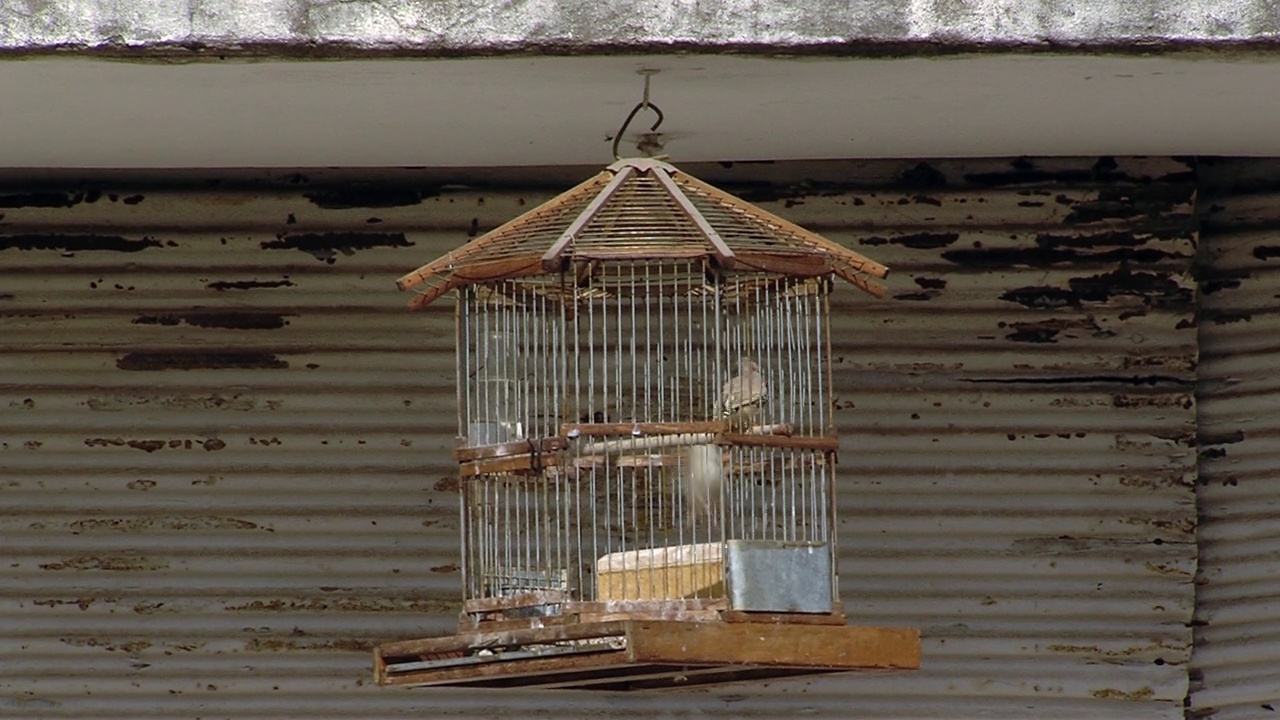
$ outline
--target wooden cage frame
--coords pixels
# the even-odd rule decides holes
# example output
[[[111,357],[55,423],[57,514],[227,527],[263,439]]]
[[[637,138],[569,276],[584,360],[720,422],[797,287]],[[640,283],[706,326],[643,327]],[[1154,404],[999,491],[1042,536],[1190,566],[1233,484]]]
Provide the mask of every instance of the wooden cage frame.
[[[846,671],[913,670],[920,666],[920,636],[916,629],[848,626],[837,596],[828,612],[750,612],[732,608],[724,597],[600,602],[572,598],[567,592],[546,589],[505,596],[465,598],[456,635],[383,644],[374,649],[374,675],[379,685],[574,688],[604,690],[672,689],[706,684]],[[879,298],[886,290],[874,280],[888,274],[884,266],[653,159],[623,159],[569,191],[399,279],[398,287],[419,292],[409,306],[418,310],[456,288],[576,272],[604,263],[653,258],[702,259],[715,271],[761,273],[798,278],[840,278]],[[576,438],[589,437],[601,446],[683,436],[719,446],[813,451],[831,465],[839,442],[834,435],[795,435],[785,423],[745,430],[714,421],[692,422],[563,423],[548,437],[458,448],[454,453],[464,484],[479,476],[556,472]],[[628,202],[639,203],[647,213],[635,234],[615,232],[630,221]]]

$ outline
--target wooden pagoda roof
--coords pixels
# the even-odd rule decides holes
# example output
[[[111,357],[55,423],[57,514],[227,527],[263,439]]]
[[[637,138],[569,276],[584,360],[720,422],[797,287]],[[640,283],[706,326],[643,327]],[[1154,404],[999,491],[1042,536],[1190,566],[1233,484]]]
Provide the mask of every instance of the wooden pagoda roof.
[[[416,289],[418,294],[410,305],[414,310],[425,306],[449,291],[469,284],[561,272],[576,260],[608,262],[647,259],[706,259],[723,270],[745,272],[762,271],[797,276],[834,274],[878,298],[885,294],[885,287],[873,279],[886,277],[889,268],[697,179],[656,159],[622,158],[588,180],[457,249],[398,279],[400,289]]]

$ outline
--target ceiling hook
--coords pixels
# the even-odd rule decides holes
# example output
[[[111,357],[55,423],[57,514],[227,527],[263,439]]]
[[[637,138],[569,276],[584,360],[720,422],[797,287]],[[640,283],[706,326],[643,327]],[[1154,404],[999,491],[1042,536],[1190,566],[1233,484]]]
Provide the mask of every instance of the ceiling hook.
[[[664,114],[658,106],[650,102],[650,77],[660,71],[647,68],[637,71],[644,76],[644,87],[642,99],[630,112],[613,138],[612,151],[615,160],[620,160],[621,156],[618,151],[620,141],[633,119],[640,110],[645,109],[652,111],[657,118],[649,129],[649,133],[655,132],[664,120]]]

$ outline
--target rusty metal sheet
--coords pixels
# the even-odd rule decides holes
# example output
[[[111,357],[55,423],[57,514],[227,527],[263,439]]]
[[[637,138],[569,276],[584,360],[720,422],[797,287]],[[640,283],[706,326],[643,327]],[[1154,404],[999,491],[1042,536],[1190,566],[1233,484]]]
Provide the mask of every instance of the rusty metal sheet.
[[[1226,161],[1207,167],[1206,180],[1213,192],[1203,200],[1206,221],[1200,260],[1201,272],[1200,480],[1196,487],[1201,519],[1194,651],[1191,667],[1190,712],[1197,717],[1224,720],[1264,717],[1280,707],[1280,687],[1275,680],[1280,659],[1280,567],[1275,560],[1280,549],[1280,485],[1275,470],[1280,451],[1280,423],[1274,410],[1280,394],[1280,377],[1276,373],[1280,303],[1276,294],[1280,278],[1280,197],[1275,191],[1280,165],[1273,160]]]
[[[400,171],[354,180],[113,185],[0,185],[0,505],[0,540],[9,551],[0,575],[0,652],[15,659],[0,680],[0,706],[21,716],[166,718],[191,716],[348,718],[513,714],[886,717],[1180,718],[1186,689],[1195,566],[1196,362],[1193,196],[1185,166],[1172,160],[1043,160],[706,166],[706,177],[893,266],[890,298],[874,302],[837,290],[833,328],[840,450],[840,583],[846,611],[855,623],[916,625],[924,631],[925,667],[918,673],[865,678],[837,677],[623,699],[562,693],[395,692],[371,687],[367,649],[376,643],[452,632],[459,604],[451,310],[408,313],[393,278],[555,193],[565,171],[523,172],[525,186],[461,189],[458,171]]]

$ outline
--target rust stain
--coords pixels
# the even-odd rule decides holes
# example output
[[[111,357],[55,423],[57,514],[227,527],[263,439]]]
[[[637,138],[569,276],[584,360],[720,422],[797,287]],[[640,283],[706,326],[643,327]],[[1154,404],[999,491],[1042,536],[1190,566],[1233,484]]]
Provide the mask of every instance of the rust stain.
[[[169,563],[165,560],[136,555],[101,556],[89,555],[82,555],[64,559],[58,562],[40,564],[41,569],[54,571],[69,570],[141,571],[151,571],[169,568]]]
[[[312,612],[328,611],[349,612],[375,612],[379,613],[394,612],[456,612],[461,604],[455,600],[419,598],[398,598],[359,596],[321,596],[302,598],[259,600],[224,606],[224,610],[230,612]]]
[[[1115,650],[1104,650],[1096,645],[1080,645],[1064,643],[1046,645],[1046,650],[1052,652],[1112,658],[1126,658],[1161,651],[1175,654],[1185,657],[1187,653],[1187,647],[1175,647],[1160,643],[1152,645],[1138,646]]]
[[[96,602],[114,602],[118,599],[112,598],[79,597],[79,598],[65,600],[61,599],[55,599],[39,600],[33,601],[33,605],[48,607],[52,608],[65,605],[75,605],[82,611],[86,610]]]
[[[226,442],[216,438],[193,441],[189,439],[172,439],[167,441],[162,439],[128,440],[121,438],[100,438],[86,438],[83,443],[88,447],[127,447],[152,453],[165,448],[174,449],[185,449],[189,450],[198,445],[207,451],[223,450],[226,446]]]
[[[125,518],[89,518],[72,522],[69,527],[74,533],[108,531],[131,532],[142,532],[159,530],[174,531],[209,530],[249,530],[266,529],[253,522],[234,518],[215,516],[205,517],[147,517]]]
[[[101,648],[109,652],[123,652],[129,654],[137,654],[151,647],[152,642],[144,640],[117,641],[98,638],[62,638],[61,642],[68,645],[79,647],[94,647]]]
[[[455,563],[451,563],[443,565],[430,567],[430,572],[441,573],[451,573],[459,571],[459,565]]]
[[[126,484],[126,487],[132,490],[145,491],[156,487],[157,483],[154,481],[146,479],[137,479]]]
[[[1040,556],[1055,556],[1093,552],[1100,549],[1111,548],[1123,545],[1122,541],[1114,538],[1100,537],[1080,537],[1064,535],[1055,537],[1032,537],[1015,539],[1011,544],[1011,550],[1021,555]]]
[[[332,651],[359,652],[363,653],[371,651],[375,645],[372,641],[356,639],[342,639],[327,641],[302,641],[291,639],[261,638],[253,638],[244,644],[244,650],[256,652],[272,652],[305,650],[312,651]]]
[[[453,475],[440,478],[433,486],[433,490],[444,492],[457,492],[460,487],[460,476]]]
[[[160,610],[165,604],[161,602],[139,602],[132,607],[132,611],[137,614],[152,614]]]
[[[1192,574],[1172,563],[1155,563],[1147,560],[1143,564],[1144,568],[1154,573],[1167,576],[1180,576],[1190,578]]]
[[[282,369],[290,367],[288,362],[271,353],[247,351],[241,352],[167,351],[138,351],[125,354],[115,364],[120,370],[137,371],[193,370],[200,369]]]
[[[112,396],[87,399],[80,404],[92,410],[108,412],[120,411],[136,407],[155,407],[167,409],[219,409],[249,411],[257,409],[276,410],[283,404],[281,400],[265,400],[260,402],[254,399],[238,394],[227,396],[212,394],[208,395],[136,396]]]
[[[1111,688],[1106,688],[1092,691],[1092,696],[1099,699],[1117,699],[1135,701],[1143,701],[1152,699],[1155,695],[1154,691],[1150,687],[1145,686],[1133,691],[1127,691]]]
[[[1187,393],[1162,393],[1151,395],[1140,395],[1118,394],[1112,395],[1112,406],[1116,408],[1166,408],[1190,410],[1194,405],[1194,395]]]
[[[1184,473],[1178,472],[1152,472],[1146,475],[1121,475],[1118,480],[1119,485],[1131,488],[1149,490],[1157,490],[1179,486],[1190,487],[1190,482]]]

